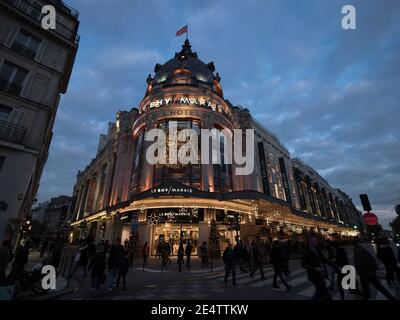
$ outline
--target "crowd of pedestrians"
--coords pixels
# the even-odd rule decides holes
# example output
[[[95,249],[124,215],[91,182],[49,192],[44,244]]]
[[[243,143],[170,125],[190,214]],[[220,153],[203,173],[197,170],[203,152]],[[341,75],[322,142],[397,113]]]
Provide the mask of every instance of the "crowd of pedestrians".
[[[343,267],[349,265],[354,265],[357,276],[355,289],[349,291],[365,299],[371,299],[370,286],[372,285],[388,299],[395,300],[393,294],[383,286],[378,276],[379,266],[379,260],[384,267],[386,282],[390,288],[400,284],[400,270],[396,255],[387,239],[377,239],[376,244],[376,251],[369,250],[363,242],[358,240],[352,243],[352,262],[349,258],[350,243],[317,239],[317,237],[311,235],[306,242],[292,242],[275,238],[266,243],[253,240],[250,244],[241,240],[234,245],[229,241],[222,255],[225,268],[224,280],[227,284],[230,277],[235,287],[237,272],[247,273],[252,278],[257,274],[261,281],[265,280],[264,267],[267,262],[273,267],[272,289],[279,289],[282,284],[287,291],[293,288],[287,278],[291,275],[290,268],[290,261],[293,253],[298,253],[301,267],[306,270],[308,279],[316,289],[312,300],[332,300],[332,294],[337,287],[341,299],[345,300],[345,292],[342,286],[342,281],[345,275],[342,271]],[[84,278],[91,277],[91,292],[98,291],[103,284],[110,291],[122,285],[122,290],[126,290],[127,282],[127,275],[132,265],[132,245],[126,240],[123,246],[119,239],[111,246],[106,240],[96,244],[89,239],[80,241],[74,255],[69,277],[73,277],[79,275]],[[0,285],[10,283],[19,273],[23,272],[28,259],[30,247],[33,242],[22,241],[13,253],[9,241],[4,241],[0,249]],[[63,239],[45,237],[36,245],[39,252],[39,256],[44,258],[47,264],[58,265],[63,247]],[[191,258],[195,249],[190,240],[185,243],[181,241],[176,252],[177,258],[178,272],[182,272],[184,265],[187,272],[191,272]],[[161,271],[171,264],[172,247],[168,241],[160,241],[156,248],[156,257],[161,260]],[[201,268],[208,268],[210,264],[209,259],[210,255],[208,243],[204,241],[196,251],[201,260]],[[150,254],[150,245],[146,242],[137,250],[142,260],[142,270],[145,271]],[[7,267],[11,262],[11,268],[7,277]]]

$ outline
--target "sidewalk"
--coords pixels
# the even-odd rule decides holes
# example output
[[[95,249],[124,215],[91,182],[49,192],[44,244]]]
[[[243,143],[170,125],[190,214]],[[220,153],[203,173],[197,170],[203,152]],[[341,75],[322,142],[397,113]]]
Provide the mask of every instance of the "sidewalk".
[[[72,292],[78,289],[82,284],[82,282],[76,279],[70,279],[69,284],[67,279],[59,275],[56,279],[56,289],[47,292],[43,294],[33,292],[29,290],[22,292],[15,297],[15,300],[36,300],[55,299]],[[29,253],[28,261],[24,269],[29,272],[36,265],[41,265],[48,256],[40,257],[40,252],[34,250]],[[14,285],[10,286],[2,287],[1,288],[0,300],[9,300],[14,291]],[[11,270],[12,264],[10,263],[7,269],[7,275]]]

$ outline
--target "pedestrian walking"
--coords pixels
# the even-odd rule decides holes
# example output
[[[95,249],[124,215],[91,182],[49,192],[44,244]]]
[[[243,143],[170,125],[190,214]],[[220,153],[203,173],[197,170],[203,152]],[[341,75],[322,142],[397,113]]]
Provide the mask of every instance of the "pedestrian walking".
[[[336,270],[337,278],[337,287],[342,301],[345,297],[343,286],[342,288],[342,279],[344,278],[344,274],[341,272],[342,268],[346,265],[349,265],[348,256],[346,251],[337,240],[332,245],[335,250],[335,255],[333,261],[336,264],[339,269]]]
[[[185,249],[186,261],[186,263],[187,271],[190,272],[190,266],[192,250],[192,246],[190,241],[188,241],[188,242]]]
[[[109,274],[109,281],[108,290],[111,291],[116,285],[117,278],[119,265],[118,266],[120,251],[117,245],[113,245],[110,249],[109,254],[107,261],[108,270]]]
[[[85,241],[82,241],[80,246],[75,257],[75,266],[71,274],[72,278],[76,272],[79,268],[83,268],[83,278],[87,277],[87,273],[88,253],[88,246]]]
[[[184,265],[184,248],[182,242],[180,242],[178,249],[177,255],[178,261],[177,263],[179,267],[179,272],[182,272],[182,265]]]
[[[166,261],[167,264],[171,264],[171,258],[170,260],[171,250],[171,246],[169,241],[166,241],[164,245],[164,250]]]
[[[4,240],[0,249],[0,286],[4,284],[6,281],[6,272],[9,261],[10,261],[11,253],[12,252],[10,243],[8,240]]]
[[[146,241],[143,246],[141,250],[141,254],[143,259],[142,270],[144,271],[145,266],[146,266],[149,255],[150,249],[148,245],[148,242]]]
[[[334,264],[335,256],[335,249],[333,246],[331,241],[330,240],[326,240],[325,243],[325,247],[327,254],[327,259],[333,264]],[[337,272],[337,267],[335,264],[334,267],[329,267],[329,275],[328,273],[329,279],[329,285],[328,289],[332,291],[334,290],[334,285]]]
[[[223,261],[225,265],[225,272],[224,281],[226,285],[230,274],[231,272],[232,274],[232,281],[233,285],[236,285],[236,257],[235,252],[232,248],[232,246],[230,242],[229,241],[228,245],[224,251],[223,256]]]
[[[208,267],[209,264],[208,259],[208,251],[207,242],[204,241],[201,246],[200,248],[200,252],[202,263],[202,268],[207,267]]]
[[[40,257],[43,257],[45,254],[47,250],[49,242],[48,242],[47,238],[44,238],[42,242],[42,244],[40,252]]]
[[[161,258],[162,258],[163,245],[162,241],[159,241],[156,247],[156,258],[160,259]]]
[[[383,264],[385,268],[386,274],[386,280],[388,285],[392,287],[395,280],[395,273],[397,278],[398,283],[400,284],[400,269],[397,264],[397,260],[388,240],[387,239],[383,239],[378,242],[377,249],[377,257]]]
[[[311,236],[308,243],[303,250],[301,258],[301,265],[307,272],[308,276],[308,280],[313,284],[315,288],[315,292],[311,300],[332,300],[332,297],[326,285],[325,280],[326,269],[325,265],[328,261],[317,246],[317,240],[315,237]]]
[[[25,243],[21,242],[17,247],[14,259],[9,277],[13,281],[19,273],[23,272],[25,266],[28,261],[29,252],[26,246],[25,247]]]
[[[371,297],[369,286],[371,284],[373,284],[377,290],[381,292],[387,299],[391,300],[395,300],[395,298],[380,282],[377,276],[377,270],[379,270],[379,267],[375,259],[369,251],[365,248],[364,248],[360,242],[354,242],[354,263],[357,273],[360,277],[361,286],[363,291],[364,297],[368,301]]]
[[[263,280],[265,279],[264,275],[263,264],[263,257],[261,254],[259,246],[257,242],[255,240],[252,244],[252,252],[253,264],[253,268],[251,272],[250,271],[250,276],[252,279],[254,275],[257,270],[259,270],[261,280]]]
[[[281,246],[278,240],[274,240],[272,246],[270,256],[270,263],[272,264],[274,271],[273,284],[273,288],[276,289],[280,289],[280,288],[277,283],[277,279],[279,278],[286,288],[288,290],[292,289],[290,288],[292,287],[288,284],[283,276],[284,266],[286,262]]]
[[[129,253],[121,247],[120,246],[119,251],[120,251],[118,257],[118,273],[117,284],[117,288],[119,288],[119,286],[121,278],[122,278],[123,286],[122,290],[126,290],[126,276],[129,270]]]
[[[99,244],[93,257],[91,260],[89,267],[89,270],[91,270],[92,288],[92,292],[98,291],[99,290],[102,283],[105,283],[105,279],[106,257],[106,253],[103,244]]]
[[[282,270],[286,277],[288,277],[290,274],[289,264],[290,256],[290,242],[288,239],[287,241],[280,243],[279,244],[279,251],[281,252],[282,260]]]

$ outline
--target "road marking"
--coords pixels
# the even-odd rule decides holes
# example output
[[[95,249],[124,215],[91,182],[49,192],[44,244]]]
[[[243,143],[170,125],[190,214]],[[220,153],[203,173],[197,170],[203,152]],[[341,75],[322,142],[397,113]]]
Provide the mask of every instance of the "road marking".
[[[308,278],[307,274],[305,274],[300,277],[290,281],[289,284],[293,287],[295,287],[303,283],[305,283],[309,281]],[[300,273],[304,270],[300,270],[300,272],[298,273]]]
[[[257,279],[251,278],[249,275],[249,278],[245,279],[242,279],[235,282],[238,284],[243,284],[254,281],[257,281]],[[265,273],[264,272],[264,277],[266,278],[272,275],[273,275],[274,271],[270,271]]]
[[[156,269],[144,268],[144,272],[150,272],[157,273],[166,272],[170,272],[170,270],[165,270],[161,271],[160,269]],[[139,268],[134,268],[134,270],[139,271],[143,271],[143,269],[138,267]]]
[[[257,287],[261,287],[272,284],[273,282],[273,277],[270,279],[269,279],[262,281],[258,283],[252,284],[252,286]],[[303,272],[305,270],[301,269],[300,269],[293,271],[289,277],[291,277],[298,274]]]
[[[308,297],[312,297],[315,291],[314,286],[311,284],[310,286],[303,290],[297,293],[299,295],[305,296]]]

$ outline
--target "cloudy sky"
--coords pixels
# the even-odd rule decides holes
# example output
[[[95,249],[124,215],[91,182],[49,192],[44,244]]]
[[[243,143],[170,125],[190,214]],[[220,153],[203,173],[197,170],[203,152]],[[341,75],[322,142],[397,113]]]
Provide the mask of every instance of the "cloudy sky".
[[[221,77],[225,97],[235,104],[247,106],[254,116],[278,136],[291,152],[319,171],[334,186],[340,188],[349,194],[360,208],[359,193],[368,193],[374,211],[379,214],[380,222],[386,227],[394,213],[393,208],[400,195],[400,0],[304,0],[213,1],[121,0],[65,0],[80,12],[80,46],[67,94],[63,96],[58,113],[49,158],[42,178],[38,196],[39,202],[61,194],[71,195],[77,171],[84,168],[95,155],[99,134],[105,132],[109,121],[114,121],[116,112],[137,106],[144,95],[147,74],[152,73],[155,63],[163,63],[179,51],[184,37],[176,38],[174,33],[188,22],[192,47],[205,62],[213,61]],[[350,3],[356,7],[357,30],[343,30],[341,26],[341,6]]]

